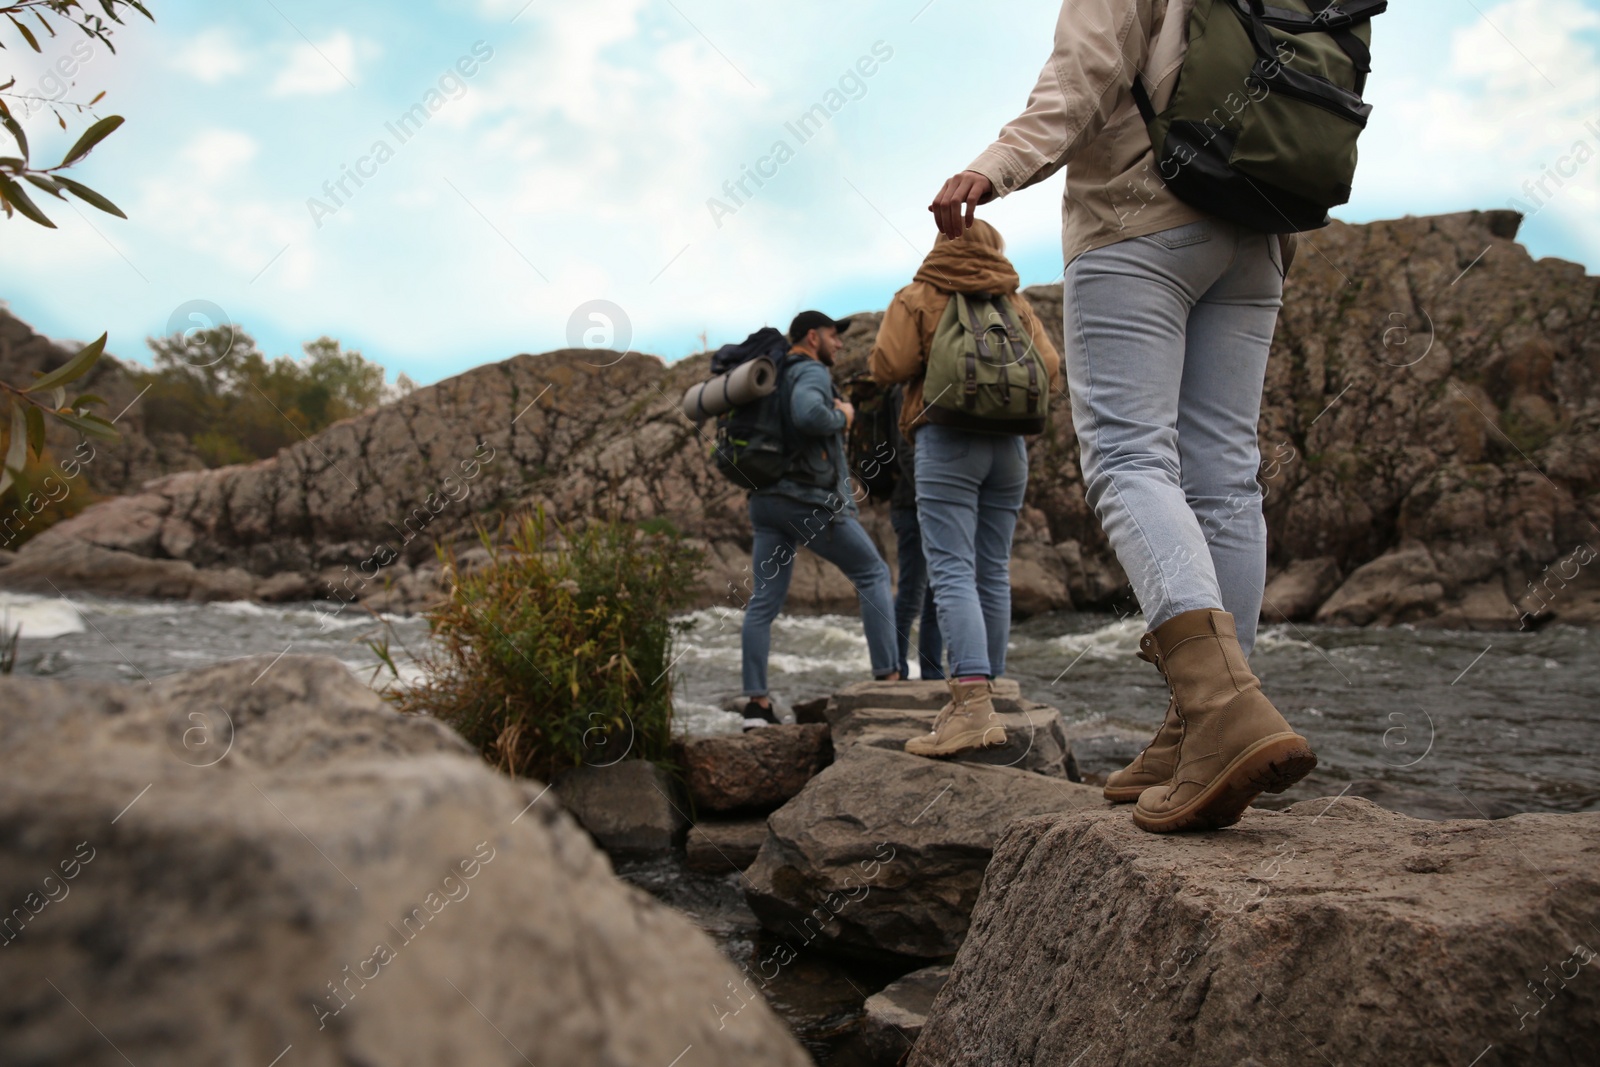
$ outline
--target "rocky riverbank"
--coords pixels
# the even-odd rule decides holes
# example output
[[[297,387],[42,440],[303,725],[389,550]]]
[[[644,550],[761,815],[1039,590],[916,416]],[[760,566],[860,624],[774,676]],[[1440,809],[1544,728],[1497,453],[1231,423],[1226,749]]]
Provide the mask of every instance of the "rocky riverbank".
[[[1600,620],[1600,382],[1600,282],[1574,263],[1533,259],[1514,241],[1518,216],[1497,211],[1334,226],[1315,234],[1291,274],[1269,372],[1260,434],[1271,546],[1267,617],[1362,625],[1403,623],[1489,629]],[[599,515],[670,522],[709,549],[701,603],[741,606],[749,541],[743,496],[713,471],[703,440],[675,409],[678,395],[707,372],[705,355],[668,365],[650,356],[571,350],[516,357],[448,379],[249,466],[175,472],[140,484],[145,473],[194,463],[137,423],[124,446],[105,446],[90,481],[102,491],[123,493],[36,537],[0,574],[0,585],[33,591],[85,589],[112,595],[277,601],[319,596],[411,611],[439,596],[434,540],[457,543],[470,555],[472,523],[541,503],[563,521]],[[1125,580],[1084,501],[1070,416],[1061,404],[1048,432],[1030,444],[1034,476],[1013,557],[1014,604],[1021,615],[1062,608],[1131,610]],[[854,595],[841,576],[802,554],[788,603],[795,609],[849,610]],[[46,369],[66,356],[11,319],[2,332],[13,366]],[[836,375],[861,371],[881,314],[855,315]],[[1037,286],[1026,292],[1058,339],[1062,318],[1060,290]],[[864,516],[886,553],[894,544],[881,506]],[[119,372],[111,366],[89,385],[114,402]]]
[[[397,714],[333,660],[286,655],[248,659],[134,685],[0,677],[0,996],[0,1046],[30,1065],[269,1060],[292,1046],[297,1062],[664,1064],[692,1049],[696,1063],[828,1065],[1071,1063],[1295,1063],[1322,1056],[1351,1066],[1392,1062],[1588,1064],[1600,1042],[1593,952],[1600,935],[1600,813],[1422,822],[1348,795],[1296,800],[1215,835],[1145,835],[1079,778],[1061,715],[1003,683],[998,700],[1012,743],[945,763],[906,756],[894,743],[929,726],[941,697],[938,683],[861,683],[797,710],[807,722],[680,743],[676,774],[636,761],[579,768],[550,785],[498,775],[441,723]]]

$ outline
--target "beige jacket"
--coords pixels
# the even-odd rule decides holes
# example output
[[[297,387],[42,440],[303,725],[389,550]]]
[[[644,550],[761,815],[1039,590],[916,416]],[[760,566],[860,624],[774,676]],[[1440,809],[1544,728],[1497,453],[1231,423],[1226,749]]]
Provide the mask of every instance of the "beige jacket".
[[[1017,327],[1028,334],[1045,362],[1051,394],[1059,392],[1063,363],[1029,301],[1017,291],[1020,282],[1014,268],[1003,254],[1001,236],[981,218],[959,239],[951,240],[941,235],[909,285],[899,291],[889,305],[869,357],[869,370],[877,384],[886,386],[908,382],[900,416],[901,436],[912,441],[924,409],[923,388],[927,357],[935,331],[954,292],[1008,295],[1017,317]]]
[[[1063,253],[1067,264],[1084,251],[1207,218],[1168,191],[1156,171],[1154,151],[1130,90],[1136,72],[1143,76],[1157,111],[1167,106],[1186,50],[1186,25],[1194,0],[1064,0],[1055,32],[1053,53],[1046,64],[1023,112],[1001,130],[998,139],[967,168],[989,178],[997,198],[1044,180],[1066,166],[1067,176],[1063,207]]]

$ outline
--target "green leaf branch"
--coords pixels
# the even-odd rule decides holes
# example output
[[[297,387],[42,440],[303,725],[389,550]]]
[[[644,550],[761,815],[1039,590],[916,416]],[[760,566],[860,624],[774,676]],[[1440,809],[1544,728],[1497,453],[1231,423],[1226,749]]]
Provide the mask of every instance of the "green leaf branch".
[[[0,493],[4,492],[23,470],[30,453],[37,459],[42,458],[46,441],[46,419],[53,420],[98,440],[116,440],[119,434],[111,422],[89,411],[92,405],[105,403],[101,398],[92,394],[80,394],[67,403],[67,386],[87,374],[104,352],[107,336],[103,334],[53,371],[41,374],[27,386],[19,387],[0,381],[0,397],[7,401],[9,418],[0,423],[0,455],[4,456],[0,477]]]

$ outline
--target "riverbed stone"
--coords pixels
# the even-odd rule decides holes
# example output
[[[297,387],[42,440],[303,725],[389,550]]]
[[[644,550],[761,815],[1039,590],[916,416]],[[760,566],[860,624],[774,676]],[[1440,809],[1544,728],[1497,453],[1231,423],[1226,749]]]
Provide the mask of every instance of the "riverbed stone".
[[[912,1067],[1025,1063],[1109,1067],[1233,1064],[1591,1064],[1600,1039],[1600,814],[1527,814],[1500,821],[1421,822],[1347,796],[1302,802],[1282,812],[1250,810],[1236,827],[1211,834],[1154,835],[1142,832],[1122,813],[1083,811],[1014,821],[995,851],[967,938],[910,1059]]]
[[[765,817],[728,820],[702,820],[689,829],[686,842],[686,864],[690,869],[707,873],[741,872],[754,861],[767,835],[767,821]]]
[[[830,724],[858,709],[937,710],[951,698],[947,682],[914,680],[894,681],[873,680],[853,684],[833,694],[828,703],[825,714]],[[1000,678],[993,681],[993,699],[998,712],[1014,711],[1020,698],[1020,686],[1014,679]]]
[[[1274,623],[1308,621],[1314,616],[1319,606],[1339,587],[1339,562],[1329,555],[1314,558],[1294,560],[1281,572],[1271,579],[1264,591],[1261,618]]]
[[[689,823],[686,806],[672,775],[647,760],[629,759],[612,764],[577,767],[556,775],[552,784],[553,793],[602,849],[614,854],[645,854],[669,852],[683,842]]]
[[[50,595],[68,591],[89,591],[101,596],[209,601],[250,599],[257,580],[240,568],[197,568],[188,561],[152,558],[58,535],[53,528],[31,541],[10,565],[0,570],[0,585],[13,590]]]
[[[694,1064],[807,1066],[811,1060],[762,1002],[720,1022],[709,1006],[743,976],[689,920],[616,880],[606,859],[538,782],[512,779],[487,767],[462,739],[434,719],[397,714],[335,659],[291,656],[251,658],[137,685],[0,677],[0,897],[10,918],[0,971],[0,1059],[39,1067],[173,1063],[433,1066],[437,1064],[666,1067],[691,1047]]]
[[[1029,701],[1015,701],[1013,711],[998,711],[998,718],[1006,732],[1006,744],[992,748],[967,751],[952,758],[956,762],[1010,767],[1074,781],[1082,781],[1061,716],[1055,708]],[[931,709],[887,709],[862,707],[840,716],[833,725],[834,746],[840,750],[857,744],[902,751],[906,740],[930,732],[938,711]]]
[[[794,724],[768,726],[734,735],[721,735],[687,740],[680,748],[687,786],[697,809],[713,812],[772,810],[792,797],[833,758],[833,745],[827,724]]]
[[[948,963],[920,969],[902,977],[866,999],[861,1027],[861,1043],[872,1063],[892,1067],[900,1063],[916,1042],[937,995],[948,980],[952,969]]]
[[[848,747],[792,800],[768,817],[769,834],[747,874],[746,895],[753,911],[772,932],[839,951],[886,959],[939,959],[959,948],[993,846],[1008,823],[1025,815],[1109,806],[1098,789],[1012,768],[937,761],[867,745]]]

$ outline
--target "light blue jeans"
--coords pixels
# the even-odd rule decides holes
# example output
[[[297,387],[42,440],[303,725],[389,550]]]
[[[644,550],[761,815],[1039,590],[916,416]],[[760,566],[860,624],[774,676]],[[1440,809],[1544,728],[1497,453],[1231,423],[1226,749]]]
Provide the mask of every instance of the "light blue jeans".
[[[978,433],[929,424],[916,432],[916,499],[923,546],[938,613],[939,624],[949,655],[951,677],[982,675],[997,677],[1003,673],[1011,619],[1009,564],[1012,540],[1027,484],[1028,456],[1021,436]]]
[[[797,550],[803,546],[838,567],[858,592],[861,616],[874,678],[883,678],[897,670],[890,569],[856,516],[848,511],[835,513],[826,508],[779,495],[753,494],[749,498],[749,513],[753,527],[752,596],[746,608],[741,634],[743,687],[746,697],[767,696],[771,625],[785,603]]]
[[[1064,280],[1065,356],[1087,498],[1099,517],[1152,629],[1186,610],[1222,608],[1233,615],[1245,653],[1253,648],[1265,582],[1266,530],[1257,475],[1260,464],[1257,431],[1266,365],[1282,294],[1283,277],[1277,238],[1219,220],[1210,219],[1082,253],[1069,266]]]

